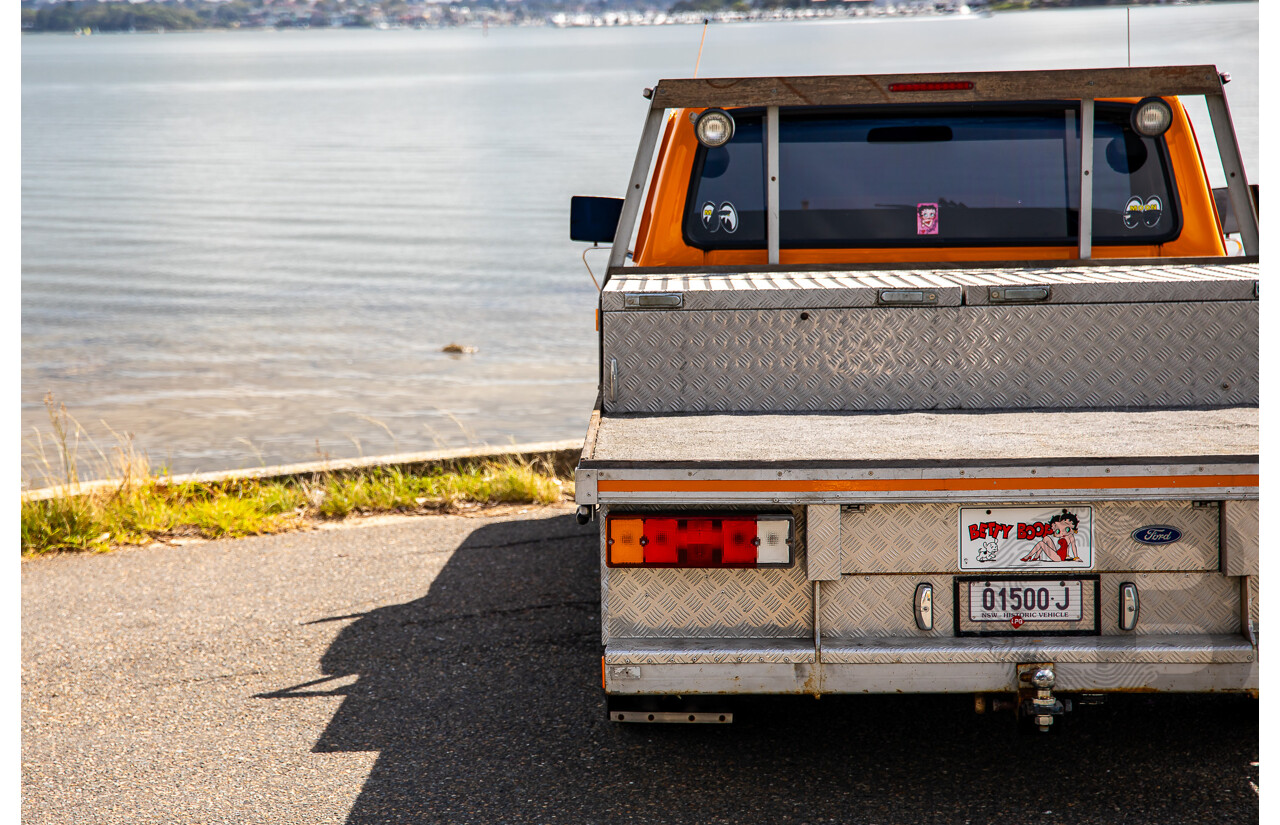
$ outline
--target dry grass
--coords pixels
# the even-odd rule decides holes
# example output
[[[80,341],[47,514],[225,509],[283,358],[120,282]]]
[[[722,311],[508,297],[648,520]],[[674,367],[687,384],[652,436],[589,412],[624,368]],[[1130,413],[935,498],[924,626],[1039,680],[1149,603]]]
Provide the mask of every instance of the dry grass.
[[[329,518],[341,518],[356,513],[411,511],[425,507],[448,511],[465,502],[485,504],[520,503],[550,504],[560,501],[565,491],[564,483],[551,472],[550,468],[526,462],[507,461],[498,463],[490,462],[460,471],[418,475],[405,473],[395,468],[381,469],[355,476],[328,478],[319,489],[322,494],[314,496],[319,514]]]
[[[414,474],[387,467],[352,475],[264,481],[244,480],[223,483],[169,484],[156,477],[106,490],[21,503],[22,551],[26,556],[58,551],[105,551],[115,547],[185,536],[216,538],[266,534],[304,528],[316,522],[379,513],[451,513],[467,506],[515,503],[554,504],[572,492],[570,484],[555,477],[548,468],[525,462],[491,462],[454,471]]]
[[[30,442],[50,486],[64,487],[64,494],[51,499],[21,502],[22,553],[28,556],[61,551],[105,551],[115,547],[189,536],[216,538],[266,534],[304,528],[316,522],[379,513],[453,512],[465,507],[516,503],[553,504],[572,494],[572,483],[557,478],[550,465],[512,460],[465,465],[413,474],[394,468],[374,468],[369,471],[277,480],[237,480],[215,483],[170,484],[164,475],[151,474],[146,458],[133,448],[131,437],[115,434],[119,445],[108,452],[97,449],[70,415],[49,396],[46,400],[54,436],[35,435]],[[98,457],[98,475],[120,479],[110,488],[78,493],[78,448],[87,442]]]

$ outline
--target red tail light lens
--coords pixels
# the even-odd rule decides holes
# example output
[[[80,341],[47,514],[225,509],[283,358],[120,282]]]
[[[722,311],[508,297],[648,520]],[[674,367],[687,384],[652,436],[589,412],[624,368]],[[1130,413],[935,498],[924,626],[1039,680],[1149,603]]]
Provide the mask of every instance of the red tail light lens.
[[[722,522],[722,532],[723,540],[722,559],[724,564],[755,564],[757,560],[758,542],[756,538],[756,524],[754,520],[731,520],[727,519]]]
[[[611,567],[749,568],[790,566],[794,558],[794,520],[790,515],[767,514],[754,515],[736,514],[722,517],[699,514],[642,516],[634,514],[620,514],[607,519],[607,564]],[[768,540],[762,539],[762,529]]]
[[[719,520],[707,519],[687,519],[683,533],[686,565],[697,567],[713,566],[715,551],[721,548],[722,539]]]
[[[646,540],[643,552],[644,564],[676,564],[679,560],[679,547],[678,522],[674,519],[644,519],[643,535]]]
[[[973,81],[949,81],[947,82],[925,82],[903,83],[893,83],[889,85],[889,91],[894,92],[954,91],[965,91],[974,89]]]

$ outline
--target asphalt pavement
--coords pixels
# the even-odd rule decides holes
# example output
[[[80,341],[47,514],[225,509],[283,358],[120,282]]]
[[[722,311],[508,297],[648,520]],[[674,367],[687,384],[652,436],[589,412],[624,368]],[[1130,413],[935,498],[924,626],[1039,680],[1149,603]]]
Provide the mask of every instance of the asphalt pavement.
[[[606,722],[600,677],[596,525],[579,527],[566,507],[497,516],[394,518],[356,526],[268,537],[29,560],[22,565],[22,810],[25,823],[970,823],[1202,823],[1258,821],[1257,768],[1259,738],[1257,701],[1243,696],[1126,696],[1073,713],[1058,735],[1018,735],[1005,715],[974,715],[969,696],[753,697],[734,706],[737,721],[727,726],[629,726]]]

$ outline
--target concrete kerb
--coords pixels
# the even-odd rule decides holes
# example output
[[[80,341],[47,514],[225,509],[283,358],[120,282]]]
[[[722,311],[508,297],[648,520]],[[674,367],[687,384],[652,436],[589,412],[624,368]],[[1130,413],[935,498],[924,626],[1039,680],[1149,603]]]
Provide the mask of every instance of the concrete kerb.
[[[318,476],[355,474],[378,468],[397,469],[414,474],[437,469],[449,470],[490,461],[544,461],[552,466],[557,474],[568,475],[575,466],[582,450],[581,440],[562,440],[498,447],[484,446],[351,459],[339,459],[244,469],[158,477],[152,480],[161,485],[189,483],[219,483],[243,480],[277,480]],[[119,487],[126,482],[121,479],[104,479],[23,491],[23,502],[86,494]]]

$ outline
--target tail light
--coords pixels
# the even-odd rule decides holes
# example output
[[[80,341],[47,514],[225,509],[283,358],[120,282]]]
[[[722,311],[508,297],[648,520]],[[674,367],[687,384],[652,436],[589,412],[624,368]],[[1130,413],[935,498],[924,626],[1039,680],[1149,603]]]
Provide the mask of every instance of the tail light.
[[[974,89],[974,83],[970,81],[936,81],[932,82],[907,82],[893,83],[889,85],[889,92],[918,92],[941,91],[966,91]]]
[[[614,567],[745,568],[791,566],[794,556],[794,519],[788,515],[764,514],[755,515],[741,514],[718,516],[700,514],[639,516],[618,514],[609,516],[606,522],[607,566]]]

